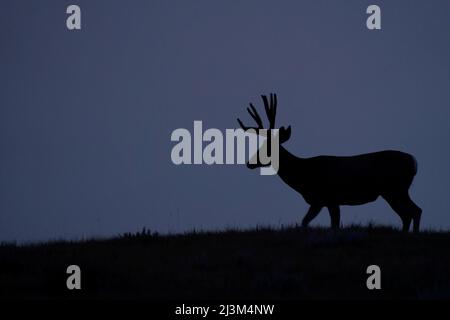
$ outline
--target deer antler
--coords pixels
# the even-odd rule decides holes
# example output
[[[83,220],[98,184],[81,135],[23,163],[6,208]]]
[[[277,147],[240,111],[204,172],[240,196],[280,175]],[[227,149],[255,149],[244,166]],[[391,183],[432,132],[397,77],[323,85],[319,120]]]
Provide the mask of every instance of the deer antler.
[[[250,103],[250,108],[246,107],[248,112],[255,121],[258,126],[256,127],[249,127],[245,126],[239,118],[237,120],[243,130],[246,130],[244,131],[251,129],[257,130],[262,129],[264,128],[262,120],[258,113],[256,109],[253,105],[254,104]]]
[[[270,103],[265,95],[261,96],[263,100],[266,113],[267,117],[269,121],[269,128],[274,130],[275,125],[275,121],[277,105],[277,98],[276,94],[270,94]],[[246,107],[248,112],[255,121],[258,127],[249,127],[245,126],[239,118],[237,120],[239,124],[243,130],[247,130],[251,129],[258,130],[264,128],[261,118],[252,103],[250,103],[250,108]]]
[[[267,98],[267,96],[263,95],[261,96],[263,100],[266,113],[267,117],[269,121],[269,129],[274,129],[275,127],[275,122],[277,106],[277,98],[276,94],[270,94],[270,105]]]

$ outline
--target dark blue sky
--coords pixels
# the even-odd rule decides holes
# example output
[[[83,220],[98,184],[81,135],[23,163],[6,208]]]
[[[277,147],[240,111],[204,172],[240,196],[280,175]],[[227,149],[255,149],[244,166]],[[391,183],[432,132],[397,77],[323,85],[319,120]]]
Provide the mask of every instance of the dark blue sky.
[[[285,147],[293,153],[305,157],[323,154],[348,155],[388,149],[398,149],[414,154],[419,162],[419,171],[411,190],[412,197],[423,209],[423,227],[450,229],[450,1],[263,1],[259,0],[233,1],[4,1],[0,3],[0,240],[24,241],[114,235],[147,227],[160,232],[177,232],[192,229],[217,229],[298,223],[308,208],[303,199],[275,176],[263,176],[242,166],[174,166],[170,158],[172,130],[182,127],[192,130],[193,120],[202,120],[204,126],[222,129],[236,127],[236,116],[250,120],[244,108],[251,100],[261,107],[259,93],[278,92],[278,125],[292,125],[292,137]],[[363,206],[342,208],[343,224],[373,222],[400,226],[400,218],[380,199],[374,203]],[[82,12],[82,31],[67,31],[65,8],[72,3],[80,5]],[[366,7],[376,3],[382,8],[382,31],[366,30]],[[328,214],[324,210],[314,224],[329,224]]]

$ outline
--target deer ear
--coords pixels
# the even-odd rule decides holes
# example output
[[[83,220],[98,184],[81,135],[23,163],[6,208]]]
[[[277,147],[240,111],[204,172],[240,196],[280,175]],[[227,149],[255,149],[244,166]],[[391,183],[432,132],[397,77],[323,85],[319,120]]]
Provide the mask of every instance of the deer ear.
[[[291,126],[288,126],[287,129],[285,127],[281,127],[280,130],[280,144],[285,142],[290,139],[291,133]]]
[[[287,129],[286,130],[286,131],[288,138],[289,139],[291,135],[291,126],[289,125]]]

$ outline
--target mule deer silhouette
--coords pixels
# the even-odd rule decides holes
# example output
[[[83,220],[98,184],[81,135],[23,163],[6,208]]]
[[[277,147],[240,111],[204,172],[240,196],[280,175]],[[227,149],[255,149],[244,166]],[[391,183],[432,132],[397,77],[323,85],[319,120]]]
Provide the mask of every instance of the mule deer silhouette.
[[[340,228],[340,205],[359,205],[375,201],[380,196],[384,198],[390,206],[401,218],[403,225],[403,231],[408,232],[412,221],[414,233],[419,231],[422,210],[411,199],[409,195],[409,189],[417,170],[417,162],[413,156],[404,152],[389,150],[351,156],[327,156],[323,155],[309,158],[301,158],[293,155],[281,145],[291,137],[291,126],[279,128],[279,168],[277,173],[282,180],[293,189],[301,194],[310,207],[302,222],[302,226],[306,227],[319,213],[323,207],[327,207],[330,215],[332,228]],[[270,94],[270,103],[267,96],[261,95],[269,123],[269,130],[275,129],[275,122],[277,107],[277,94]],[[258,127],[246,127],[238,117],[237,121],[244,131],[252,129],[257,131],[264,128],[262,120],[252,103],[247,110],[256,123]],[[256,163],[246,163],[250,169],[271,165],[264,165],[257,159]],[[271,132],[267,136],[270,138]]]

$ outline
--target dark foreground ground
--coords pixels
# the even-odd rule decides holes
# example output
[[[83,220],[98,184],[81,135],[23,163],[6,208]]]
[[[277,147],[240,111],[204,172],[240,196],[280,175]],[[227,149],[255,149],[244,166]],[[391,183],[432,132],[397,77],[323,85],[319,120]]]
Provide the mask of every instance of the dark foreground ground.
[[[128,234],[113,239],[78,242],[58,242],[26,246],[4,244],[0,246],[0,299],[11,298],[84,298],[214,299],[393,299],[450,299],[450,232],[428,232],[417,234],[404,234],[396,230],[379,227],[352,227],[336,232],[326,229],[314,229],[304,230],[293,228],[278,230],[265,229],[244,231],[228,231],[216,233],[191,233],[184,235],[160,236],[147,232],[132,235]],[[66,267],[72,263],[81,267],[82,291],[70,291],[66,289]],[[366,267],[373,264],[380,266],[382,290],[370,292],[366,286]]]

